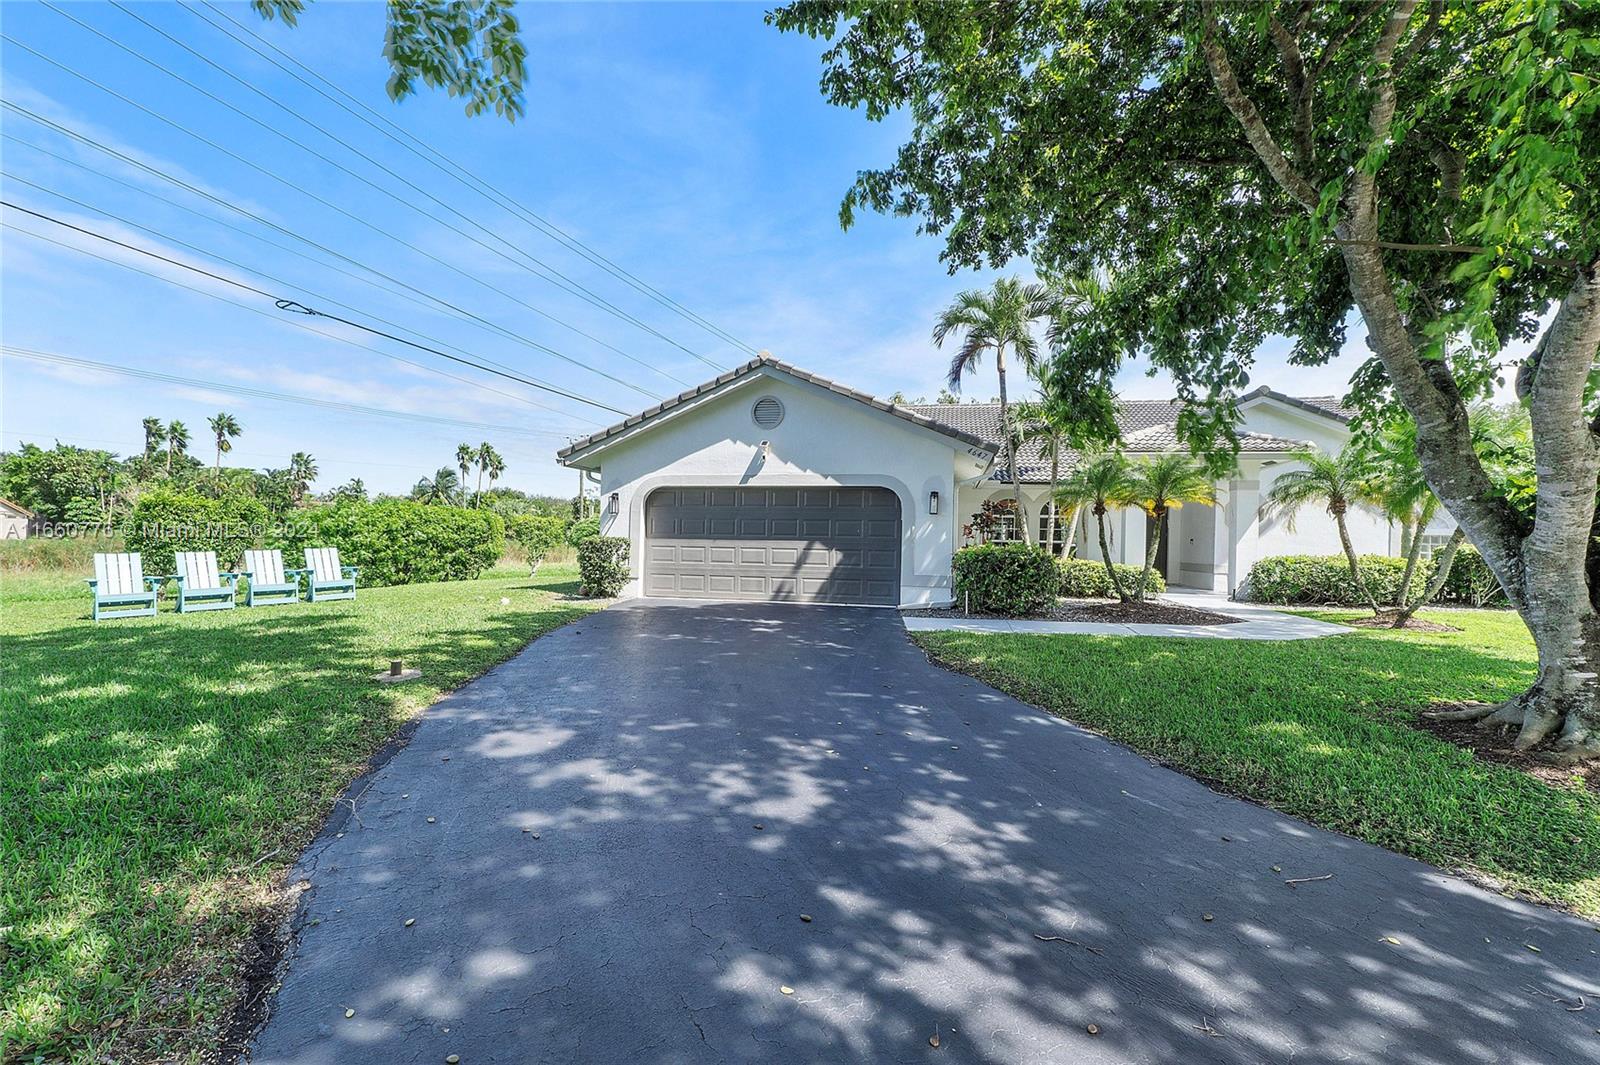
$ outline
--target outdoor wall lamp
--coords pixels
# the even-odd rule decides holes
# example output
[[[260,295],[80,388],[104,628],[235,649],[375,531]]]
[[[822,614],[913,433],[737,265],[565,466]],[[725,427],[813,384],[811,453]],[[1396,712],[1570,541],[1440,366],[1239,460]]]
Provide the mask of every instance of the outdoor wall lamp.
[[[940,499],[938,491],[932,491],[929,496],[928,511],[929,515],[937,515],[939,512],[939,503]]]
[[[614,492],[609,495],[608,508],[609,514],[613,516],[617,515],[619,511],[619,493]]]

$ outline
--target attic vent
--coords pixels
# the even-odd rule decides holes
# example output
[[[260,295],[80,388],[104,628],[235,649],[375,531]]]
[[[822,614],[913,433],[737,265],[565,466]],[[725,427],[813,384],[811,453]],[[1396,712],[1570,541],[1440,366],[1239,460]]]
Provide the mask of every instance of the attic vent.
[[[783,421],[785,412],[782,403],[774,396],[764,396],[756,401],[752,410],[752,417],[755,424],[762,429],[771,429],[776,427]]]

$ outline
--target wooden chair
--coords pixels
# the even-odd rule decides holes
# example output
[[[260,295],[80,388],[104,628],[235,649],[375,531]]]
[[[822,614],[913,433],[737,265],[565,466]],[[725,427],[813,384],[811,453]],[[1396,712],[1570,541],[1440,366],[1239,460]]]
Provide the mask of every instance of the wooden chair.
[[[243,555],[242,571],[248,582],[246,593],[246,607],[292,603],[299,601],[300,578],[307,571],[299,569],[284,570],[281,550],[248,550]]]
[[[306,548],[304,552],[308,583],[308,600],[313,601],[355,598],[358,567],[341,565],[337,548],[326,547],[322,548]]]
[[[92,617],[95,622],[106,618],[152,616],[157,613],[156,598],[164,577],[144,577],[140,553],[95,553],[94,558],[95,578],[85,579],[93,595]]]
[[[177,571],[173,576],[178,586],[177,609],[179,613],[207,610],[234,609],[238,573],[219,571],[215,552],[175,552],[175,567]]]

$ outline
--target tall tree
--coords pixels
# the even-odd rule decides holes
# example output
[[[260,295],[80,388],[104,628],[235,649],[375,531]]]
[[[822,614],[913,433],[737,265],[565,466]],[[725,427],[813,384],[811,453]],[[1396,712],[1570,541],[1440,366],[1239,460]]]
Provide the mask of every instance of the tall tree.
[[[152,417],[145,417],[142,422],[142,426],[144,437],[144,447],[143,458],[147,464],[152,461],[155,453],[165,439],[166,429],[160,419]]]
[[[311,482],[315,479],[319,471],[314,459],[309,453],[297,452],[292,455],[288,471],[291,488],[292,503],[297,506],[303,503]]]
[[[475,459],[477,466],[477,483],[474,498],[474,507],[481,506],[483,476],[490,463],[497,458],[497,454],[491,444],[484,442],[479,445],[475,455]]]
[[[460,443],[457,448],[455,455],[458,471],[459,469],[460,504],[466,507],[466,486],[471,470],[477,459],[477,449],[467,443]]]
[[[920,216],[923,231],[944,234],[949,265],[998,267],[1023,252],[1040,271],[1078,272],[1115,261],[1122,277],[1107,320],[1176,380],[1179,394],[1197,404],[1180,416],[1179,431],[1201,453],[1233,442],[1233,401],[1262,339],[1274,331],[1296,337],[1295,361],[1318,364],[1337,355],[1357,312],[1375,361],[1369,382],[1396,397],[1417,422],[1420,460],[1429,483],[1481,553],[1533,633],[1541,664],[1534,686],[1505,704],[1467,713],[1517,727],[1519,749],[1550,741],[1554,756],[1573,759],[1600,754],[1600,545],[1593,534],[1600,467],[1600,418],[1590,385],[1600,334],[1600,83],[1592,71],[1600,38],[1600,5],[1559,0],[1317,2],[1134,4],[1121,0],[913,0],[892,6],[805,0],[768,15],[780,28],[839,38],[825,54],[824,93],[876,120],[903,111],[912,131],[890,166],[863,172],[844,200],[844,222],[860,207]],[[1488,391],[1513,341],[1536,341],[1516,375],[1538,458],[1537,505],[1529,518],[1497,493],[1471,441],[1467,404]]]
[[[190,435],[184,423],[178,420],[174,420],[167,425],[166,436],[166,472],[170,477],[174,455],[185,456],[187,448],[191,441]]]
[[[523,88],[526,52],[512,0],[392,0],[387,6],[387,22],[383,52],[391,67],[387,88],[390,98],[398,102],[413,94],[418,81],[466,101],[466,114],[477,115],[490,110],[512,121],[524,114]],[[287,25],[295,26],[307,0],[251,0],[251,5],[265,20],[280,19]]]
[[[1125,457],[1114,450],[1084,455],[1077,467],[1072,470],[1055,496],[1056,503],[1090,510],[1097,522],[1099,548],[1112,590],[1122,602],[1129,602],[1134,592],[1125,588],[1117,572],[1111,556],[1105,518],[1110,506],[1121,504],[1129,498],[1129,466]]]
[[[1381,611],[1361,571],[1348,529],[1347,514],[1352,507],[1368,505],[1371,495],[1370,485],[1371,467],[1358,448],[1347,446],[1335,456],[1313,449],[1294,452],[1292,458],[1301,466],[1278,474],[1261,508],[1263,518],[1282,518],[1292,531],[1299,512],[1308,505],[1320,504],[1334,520],[1351,576],[1352,585],[1375,614]]]
[[[412,497],[425,502],[439,504],[448,504],[453,502],[460,489],[460,483],[454,470],[448,467],[441,467],[432,478],[424,477],[419,480],[412,490]]]
[[[242,434],[242,429],[234,416],[226,412],[220,412],[207,420],[214,436],[215,452],[215,471],[220,482],[221,470],[220,462],[223,454],[232,451],[232,440]]]
[[[1415,610],[1407,608],[1423,545],[1423,533],[1439,512],[1439,501],[1426,481],[1417,452],[1415,423],[1408,418],[1399,418],[1370,437],[1369,461],[1372,466],[1367,494],[1390,519],[1409,532],[1402,545],[1406,562],[1393,604],[1395,627],[1403,627]]]
[[[1126,500],[1142,509],[1153,520],[1152,530],[1147,539],[1144,563],[1139,582],[1133,590],[1132,597],[1135,601],[1142,599],[1156,558],[1168,513],[1188,503],[1215,506],[1214,480],[1204,465],[1188,454],[1169,453],[1145,458],[1131,465],[1124,494]]]
[[[505,459],[496,451],[491,448],[488,460],[483,466],[489,482],[489,492],[493,493],[495,481],[503,475],[506,469]]]
[[[1033,541],[1016,464],[1016,444],[1007,391],[1006,356],[1008,349],[1027,371],[1038,365],[1040,345],[1033,331],[1034,323],[1051,318],[1059,303],[1047,285],[1022,282],[1014,277],[997,279],[990,291],[969,290],[959,293],[952,305],[941,314],[931,335],[936,346],[942,347],[947,338],[958,336],[962,341],[949,367],[948,386],[952,392],[960,393],[963,376],[977,370],[986,351],[993,353],[999,386],[1002,443],[1005,450],[1007,475],[1010,480],[1025,543]]]

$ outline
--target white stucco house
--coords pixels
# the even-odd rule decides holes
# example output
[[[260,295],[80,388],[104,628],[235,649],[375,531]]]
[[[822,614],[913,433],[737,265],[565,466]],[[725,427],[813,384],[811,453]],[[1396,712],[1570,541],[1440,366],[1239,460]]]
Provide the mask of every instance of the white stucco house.
[[[601,533],[629,539],[631,576],[623,596],[773,600],[900,606],[942,605],[952,600],[952,552],[970,540],[964,531],[985,499],[1011,496],[1000,455],[998,404],[899,405],[878,400],[765,355],[559,451],[561,463],[584,470],[601,495]],[[1284,553],[1333,554],[1340,550],[1332,520],[1318,511],[1302,514],[1295,528],[1259,517],[1260,503],[1276,476],[1291,467],[1290,452],[1308,444],[1336,452],[1350,436],[1350,413],[1330,397],[1293,397],[1262,387],[1239,401],[1241,453],[1236,472],[1217,484],[1217,506],[1186,506],[1171,516],[1158,563],[1170,584],[1231,594],[1258,558]],[[1130,455],[1177,450],[1175,402],[1134,400],[1119,406],[1125,449]],[[1142,562],[1149,518],[1130,508],[1108,517],[1113,561]],[[1022,451],[1018,464],[1028,514],[1043,530],[1050,471],[1036,448]],[[1351,513],[1349,527],[1359,553],[1398,554],[1399,530],[1375,514]],[[1099,559],[1097,539],[1090,527],[1078,529],[1077,555]]]

